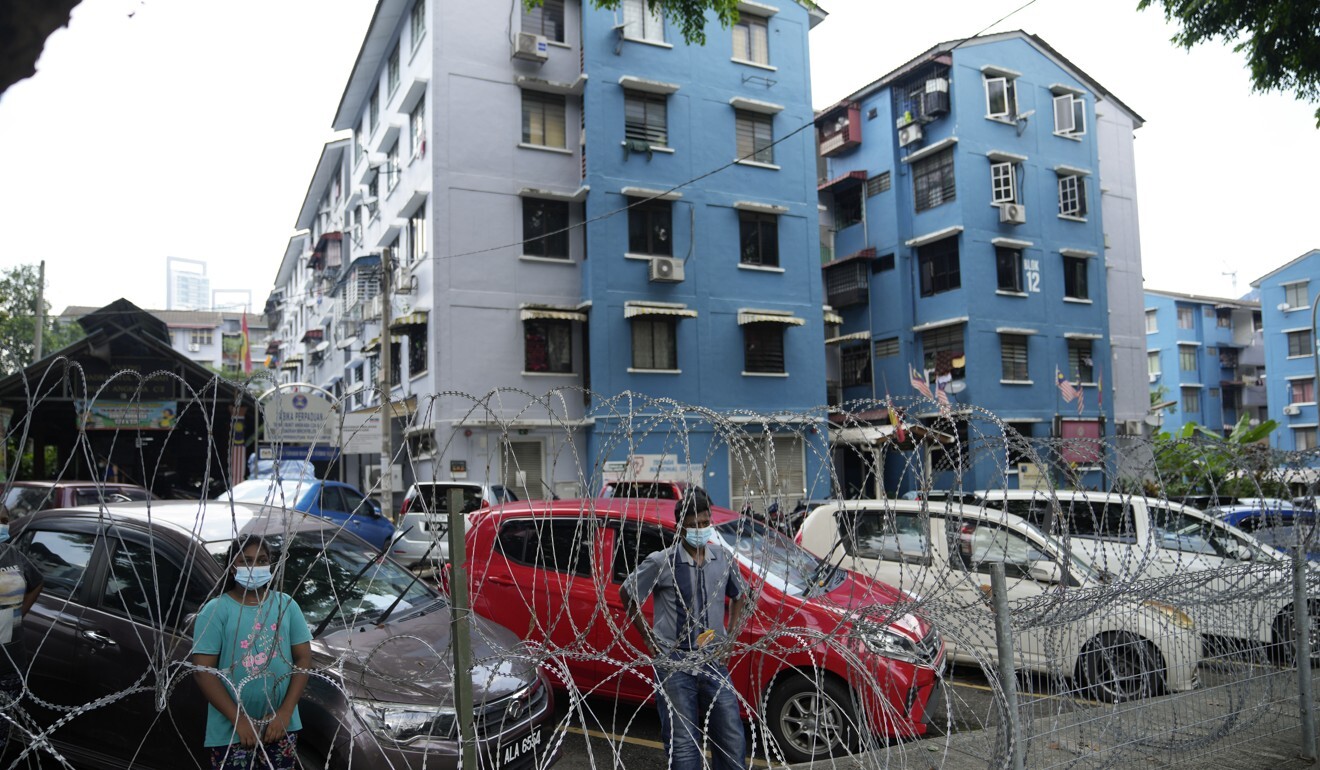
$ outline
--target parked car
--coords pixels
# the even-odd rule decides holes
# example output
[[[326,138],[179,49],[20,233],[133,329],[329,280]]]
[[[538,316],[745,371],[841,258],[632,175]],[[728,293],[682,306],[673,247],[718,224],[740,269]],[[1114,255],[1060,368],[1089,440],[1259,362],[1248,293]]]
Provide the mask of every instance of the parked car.
[[[1315,511],[1295,508],[1288,502],[1262,499],[1261,502],[1213,508],[1209,509],[1206,513],[1253,536],[1259,542],[1284,552],[1294,553],[1299,546],[1303,547],[1310,561],[1320,561],[1320,532],[1316,532],[1317,516]]]
[[[401,507],[398,528],[400,535],[392,547],[391,554],[396,560],[413,567],[444,563],[449,559],[448,531],[451,495],[461,496],[460,510],[466,514],[488,507],[519,499],[512,489],[503,485],[491,485],[462,481],[415,482],[406,493]]]
[[[634,498],[664,500],[679,500],[689,488],[706,492],[700,486],[681,481],[655,480],[642,481],[634,480],[614,480],[605,482],[600,497],[607,498]]]
[[[269,505],[296,510],[332,521],[378,548],[382,548],[394,536],[395,528],[381,513],[378,505],[352,486],[341,482],[311,479],[251,479],[238,484],[217,498],[219,500]]]
[[[104,509],[59,509],[33,514],[17,524],[13,540],[44,574],[44,591],[22,625],[32,664],[26,684],[44,700],[62,707],[87,706],[114,695],[119,699],[71,715],[23,702],[42,726],[63,722],[46,734],[60,753],[79,766],[172,770],[209,765],[203,742],[206,704],[187,665],[195,612],[224,585],[228,546],[238,534],[259,534],[279,550],[275,586],[295,597],[316,633],[311,645],[316,668],[300,704],[303,726],[297,746],[304,767],[457,768],[458,760],[451,676],[445,653],[450,643],[450,616],[445,598],[362,540],[326,520],[285,509],[239,503],[194,501],[112,505]],[[512,751],[518,758],[499,767],[539,768],[555,759],[551,739],[552,695],[544,675],[512,652],[519,640],[509,631],[481,618],[472,618],[473,680],[478,747],[487,768]],[[381,616],[402,595],[396,609],[387,619]]]
[[[1004,564],[1010,602],[1030,602],[1053,596],[1064,602],[1070,592],[1104,588],[1106,577],[1081,555],[1066,556],[1059,543],[1019,517],[999,510],[945,503],[881,500],[846,500],[822,506],[807,517],[799,533],[803,548],[826,559],[836,552],[839,565],[921,596],[938,597],[948,612],[940,619],[958,627],[943,634],[952,659],[974,664],[999,658],[994,624],[984,594],[993,562]],[[1195,688],[1202,643],[1191,618],[1179,608],[1154,600],[1105,603],[1104,611],[1080,614],[1063,612],[1047,624],[1025,628],[1015,635],[1015,666],[1071,679],[1097,699],[1114,702]]]
[[[1203,635],[1262,644],[1282,650],[1293,637],[1293,596],[1290,560],[1284,553],[1191,506],[1146,496],[1086,491],[997,490],[977,492],[981,505],[1017,514],[1049,535],[1066,541],[1066,546],[1097,568],[1130,579],[1155,578],[1203,574],[1205,579],[1180,585],[1186,599],[1182,602]],[[1312,639],[1320,643],[1320,623],[1312,623]],[[1320,596],[1312,595],[1312,618],[1320,606]]]
[[[944,644],[929,622],[910,612],[910,598],[893,588],[860,575],[833,569],[770,527],[717,506],[711,510],[719,544],[734,556],[754,598],[729,668],[744,711],[759,709],[772,741],[788,762],[800,762],[855,749],[862,731],[887,739],[925,734],[928,703],[936,689],[944,663]],[[654,689],[645,645],[625,613],[619,585],[648,554],[673,544],[675,535],[674,501],[623,499],[514,502],[475,516],[467,538],[472,604],[476,612],[525,633],[529,642],[561,655],[564,669],[580,692],[635,702],[652,701]],[[650,619],[653,600],[647,599],[642,612]]]
[[[61,480],[57,481],[11,481],[6,486],[3,503],[15,518],[37,511],[55,508],[137,501],[146,501],[155,499],[150,491],[138,485],[92,481]]]

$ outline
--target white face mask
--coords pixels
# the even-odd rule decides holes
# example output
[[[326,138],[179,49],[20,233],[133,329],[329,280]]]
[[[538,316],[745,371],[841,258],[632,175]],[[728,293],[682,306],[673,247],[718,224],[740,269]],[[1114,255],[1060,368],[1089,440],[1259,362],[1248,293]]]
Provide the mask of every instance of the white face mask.
[[[9,527],[10,526],[6,523],[0,525],[0,543],[8,542],[10,538]]]
[[[237,566],[235,574],[235,581],[240,586],[246,589],[259,589],[269,584],[272,578],[271,566]]]
[[[708,543],[712,537],[714,532],[713,526],[690,528],[685,529],[684,534],[685,541],[694,548],[698,548]]]

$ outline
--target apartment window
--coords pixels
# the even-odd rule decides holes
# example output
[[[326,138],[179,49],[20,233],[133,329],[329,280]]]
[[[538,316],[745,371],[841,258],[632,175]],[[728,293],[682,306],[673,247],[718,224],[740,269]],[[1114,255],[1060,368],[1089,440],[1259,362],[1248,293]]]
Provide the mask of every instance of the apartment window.
[[[1200,389],[1193,387],[1185,387],[1181,389],[1182,397],[1182,406],[1184,413],[1191,414],[1199,414],[1201,410],[1201,402]]]
[[[1299,451],[1304,450],[1311,450],[1317,448],[1317,429],[1313,427],[1309,428],[1293,428],[1294,449]]]
[[[387,152],[387,160],[385,166],[381,169],[380,173],[386,177],[387,191],[393,191],[397,186],[399,182],[400,172],[401,167],[400,160],[400,142],[395,141]]]
[[[1195,315],[1192,308],[1184,307],[1177,307],[1177,325],[1179,329],[1194,329]]]
[[[1017,114],[1017,103],[1015,83],[1015,79],[1001,76],[984,78],[987,103],[987,117],[1005,119],[1015,119]]]
[[[827,302],[836,309],[867,302],[869,298],[869,276],[864,264],[859,260],[853,260],[826,267],[824,279]]]
[[[1092,356],[1093,348],[1093,342],[1089,339],[1068,339],[1068,363],[1070,378],[1073,382],[1094,382],[1094,365]]]
[[[570,321],[553,319],[530,319],[524,322],[524,345],[525,357],[524,370],[528,372],[555,373],[572,373],[572,329]]]
[[[425,4],[426,0],[418,0],[412,7],[410,15],[411,44],[414,51],[417,49],[421,41],[425,37],[426,19],[426,9]]]
[[[773,132],[773,120],[771,115],[735,109],[736,139],[736,151],[738,159],[749,160],[770,165],[774,163]]]
[[[887,191],[891,189],[891,171],[884,171],[879,174],[869,177],[866,183],[866,196],[871,197]]]
[[[875,341],[874,348],[874,354],[877,359],[882,358],[897,357],[900,352],[900,347],[898,337],[892,337]]]
[[[957,236],[918,247],[918,261],[920,277],[920,294],[924,297],[960,288],[960,268]]]
[[[1157,311],[1153,309],[1145,311],[1145,319],[1146,333],[1149,334],[1158,332]]]
[[[429,358],[428,353],[427,324],[421,323],[399,327],[407,338],[408,342],[408,365],[410,378],[427,372]]]
[[[530,145],[561,148],[566,148],[565,104],[565,96],[526,90],[522,90],[522,142]]]
[[[844,346],[841,351],[841,383],[843,387],[865,385],[871,383],[872,378],[869,346],[864,343],[858,344],[854,343]]]
[[[628,210],[629,240],[628,252],[638,254],[672,256],[672,205],[670,201],[662,200],[648,200],[631,206]]]
[[[1089,299],[1089,290],[1087,272],[1089,262],[1086,258],[1063,256],[1064,282],[1064,296],[1073,299]]]
[[[424,97],[418,101],[410,114],[409,119],[411,134],[411,151],[413,160],[425,156],[426,142],[425,107],[426,102]]]
[[[523,9],[521,30],[526,33],[544,36],[549,40],[557,42],[564,42],[564,0],[545,0],[541,6],[529,9],[524,4]]]
[[[369,102],[368,113],[368,136],[373,135],[378,124],[380,108],[380,95],[379,86],[373,89]]]
[[[408,219],[406,239],[407,257],[409,264],[413,264],[419,262],[425,258],[428,252],[427,231],[424,202]]]
[[[1087,203],[1084,177],[1080,175],[1065,175],[1058,178],[1059,197],[1059,214],[1063,216],[1082,218],[1087,215]]]
[[[364,117],[359,123],[355,131],[354,136],[355,163],[361,160],[366,148],[367,140],[366,122]]]
[[[836,193],[834,197],[835,209],[835,226],[839,230],[861,222],[864,216],[862,188],[857,185],[846,190]]]
[[[1312,339],[1310,330],[1300,330],[1296,331],[1286,332],[1288,351],[1288,357],[1310,356],[1312,352]]]
[[[784,348],[784,325],[779,323],[756,322],[743,324],[744,344],[744,371],[751,373],[785,373]]]
[[[664,42],[664,28],[662,12],[658,5],[652,5],[646,0],[623,0],[624,37],[651,42]]]
[[[1263,316],[1261,311],[1257,310],[1252,312],[1252,329],[1253,333],[1263,332],[1264,328],[1263,323]]]
[[[733,29],[733,59],[764,65],[769,65],[768,44],[768,22],[766,18],[747,13],[740,13],[739,18]]]
[[[569,255],[569,202],[529,198],[523,198],[523,254],[531,256],[560,259],[568,259]]]
[[[630,90],[625,90],[625,137],[629,140],[639,141],[655,146],[668,146],[667,123],[667,95]]]
[[[779,224],[777,215],[757,212],[739,211],[740,227],[740,263],[746,265],[772,267],[779,267],[778,228]]]
[[[1284,287],[1285,295],[1285,304],[1290,308],[1298,308],[1309,307],[1310,303],[1308,295],[1308,282],[1288,284]]]
[[[995,247],[996,259],[997,285],[998,290],[1019,293],[1023,291],[1022,271],[1023,263],[1021,249],[1005,247]]]
[[[189,331],[189,344],[201,346],[204,345],[211,346],[213,339],[213,330],[209,329],[194,329]]]
[[[1187,372],[1198,372],[1197,359],[1197,350],[1196,346],[1178,345],[1180,371]]]
[[[387,62],[387,76],[388,92],[391,96],[396,92],[400,82],[400,50],[397,43],[392,50]]]
[[[924,371],[938,378],[947,375],[954,379],[965,378],[964,327],[961,323],[953,326],[927,331],[922,334],[923,360]]]
[[[1232,314],[1231,310],[1223,309],[1217,309],[1216,314],[1217,328],[1232,328]]]
[[[674,370],[678,369],[676,345],[676,322],[672,319],[661,316],[640,316],[632,319],[632,367],[636,369],[659,370]]]
[[[1289,383],[1290,399],[1290,403],[1313,403],[1315,400],[1314,379],[1306,379],[1302,380],[1294,380]]]
[[[1054,111],[1055,133],[1067,136],[1080,136],[1086,134],[1085,101],[1079,96],[1071,94],[1063,94],[1054,97],[1053,104]]]
[[[913,177],[915,209],[918,213],[954,200],[956,190],[954,171],[953,150],[949,148],[930,157],[917,161],[913,166]]]
[[[391,335],[390,348],[390,361],[389,384],[394,387],[402,383],[402,340],[405,338],[401,335]]]
[[[1028,336],[1018,334],[1000,334],[1001,350],[1001,376],[1003,380],[1020,381],[1026,381],[1030,380],[1028,365]]]
[[[992,204],[1011,203],[1018,203],[1018,197],[1016,180],[1017,172],[1017,164],[1009,162],[996,162],[991,165]]]
[[[1161,361],[1159,351],[1150,351],[1147,353],[1148,371],[1149,374],[1159,375],[1161,372]]]

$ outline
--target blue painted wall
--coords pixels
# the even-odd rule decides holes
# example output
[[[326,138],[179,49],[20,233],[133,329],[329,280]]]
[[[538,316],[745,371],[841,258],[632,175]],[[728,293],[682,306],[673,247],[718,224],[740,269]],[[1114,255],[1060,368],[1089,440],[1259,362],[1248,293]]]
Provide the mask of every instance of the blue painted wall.
[[[1277,449],[1290,450],[1299,448],[1299,432],[1313,437],[1320,419],[1314,400],[1296,403],[1300,413],[1291,416],[1283,412],[1290,399],[1290,380],[1314,380],[1315,364],[1313,356],[1315,341],[1312,333],[1310,350],[1300,355],[1289,355],[1289,333],[1307,330],[1311,323],[1311,305],[1320,289],[1320,249],[1311,251],[1251,284],[1259,289],[1264,329],[1269,417],[1281,425],[1273,434],[1271,444]],[[1306,281],[1306,303],[1283,308],[1287,295],[1287,285]]]

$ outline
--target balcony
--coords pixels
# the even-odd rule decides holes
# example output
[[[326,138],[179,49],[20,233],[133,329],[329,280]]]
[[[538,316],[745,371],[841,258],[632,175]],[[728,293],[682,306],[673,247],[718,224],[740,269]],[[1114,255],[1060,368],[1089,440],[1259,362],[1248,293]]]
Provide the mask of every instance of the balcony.
[[[855,102],[848,102],[837,106],[824,113],[817,119],[816,124],[819,152],[822,157],[830,157],[843,153],[860,145],[862,141],[862,131],[860,115],[860,105]]]

